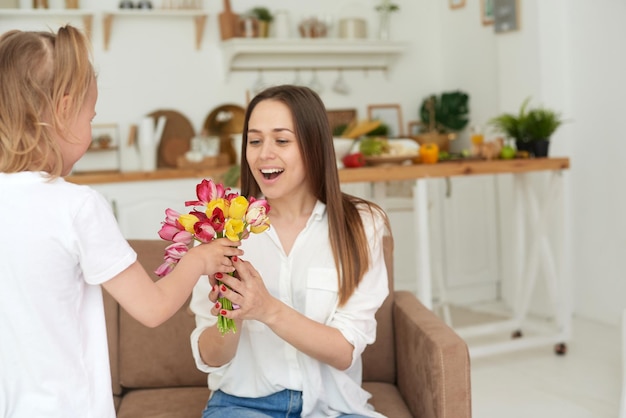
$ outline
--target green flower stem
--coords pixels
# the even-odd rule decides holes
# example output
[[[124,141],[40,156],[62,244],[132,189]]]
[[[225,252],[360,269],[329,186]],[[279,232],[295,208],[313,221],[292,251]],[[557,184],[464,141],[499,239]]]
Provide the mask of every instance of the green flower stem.
[[[218,313],[218,319],[217,326],[222,336],[229,332],[237,333],[236,323],[233,319],[227,318]],[[228,310],[233,310],[232,302],[228,299],[224,297],[221,297],[218,299],[223,309]],[[221,286],[222,282],[218,281],[218,285]]]

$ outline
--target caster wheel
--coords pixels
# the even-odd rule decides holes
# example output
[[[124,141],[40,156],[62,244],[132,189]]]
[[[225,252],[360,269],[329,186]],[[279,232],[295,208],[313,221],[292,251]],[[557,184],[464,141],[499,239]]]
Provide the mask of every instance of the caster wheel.
[[[555,345],[554,350],[556,354],[561,356],[566,354],[567,352],[567,347],[565,343],[559,343]]]
[[[521,330],[517,330],[512,333],[511,338],[514,339],[520,338],[524,335],[523,334]]]

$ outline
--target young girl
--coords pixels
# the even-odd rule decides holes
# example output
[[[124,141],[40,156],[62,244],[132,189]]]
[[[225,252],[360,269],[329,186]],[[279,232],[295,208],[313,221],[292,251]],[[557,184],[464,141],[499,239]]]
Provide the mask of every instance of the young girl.
[[[241,244],[247,255],[247,261],[238,259],[234,262],[239,279],[217,273],[217,277],[232,289],[216,287],[215,277],[199,281],[194,289],[191,306],[196,315],[197,327],[191,335],[192,348],[198,368],[208,373],[208,384],[212,394],[202,417],[380,417],[367,402],[370,395],[361,388],[361,355],[366,346],[375,340],[376,327],[375,314],[389,292],[383,254],[383,236],[389,229],[387,218],[378,205],[341,193],[331,131],[324,106],[317,94],[308,88],[285,85],[270,88],[257,95],[250,103],[244,121],[241,178],[242,194],[266,198],[271,208],[269,215],[272,226],[267,232],[251,236]],[[221,337],[216,328],[216,315],[221,314],[236,321],[239,332]],[[219,291],[241,308],[231,311],[224,310],[217,301]]]
[[[55,33],[10,31],[0,37],[0,215],[3,237],[0,242],[0,415],[5,418],[30,417],[63,418],[115,418],[112,395],[101,285],[136,319],[152,328],[171,317],[186,300],[198,278],[203,274],[228,273],[234,270],[229,257],[244,253],[226,239],[195,247],[186,254],[171,274],[155,283],[136,260],[136,255],[121,234],[108,203],[95,190],[65,182],[60,176],[67,175],[76,161],[86,152],[91,140],[91,121],[95,115],[97,88],[87,40],[77,29],[67,25]]]

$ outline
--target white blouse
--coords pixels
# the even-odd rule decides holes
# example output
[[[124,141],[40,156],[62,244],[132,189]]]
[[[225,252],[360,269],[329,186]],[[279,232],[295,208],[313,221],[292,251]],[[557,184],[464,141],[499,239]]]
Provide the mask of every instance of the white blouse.
[[[209,373],[208,385],[212,392],[219,389],[231,395],[243,397],[263,397],[286,389],[303,391],[303,417],[332,417],[349,413],[381,418],[366,401],[372,396],[361,388],[362,370],[361,355],[366,346],[374,342],[376,337],[376,325],[375,314],[388,294],[388,281],[383,252],[383,238],[386,223],[378,213],[371,217],[369,211],[362,210],[361,215],[370,247],[371,265],[355,292],[344,306],[338,307],[338,288],[337,275],[328,235],[328,222],[325,204],[318,201],[305,227],[298,236],[289,255],[285,254],[277,234],[272,228],[262,234],[253,234],[242,242],[243,259],[250,261],[260,274],[269,292],[275,297],[312,319],[338,329],[354,347],[352,365],[344,372],[304,354],[274,334],[269,327],[255,320],[243,321],[237,353],[230,362],[220,367],[210,367],[203,362],[199,354],[198,342],[200,335],[207,327],[216,326],[217,318],[210,313],[212,306],[207,297],[211,285],[206,277],[201,278],[193,291],[191,308],[196,315],[196,327],[191,336],[192,351],[199,370]]]

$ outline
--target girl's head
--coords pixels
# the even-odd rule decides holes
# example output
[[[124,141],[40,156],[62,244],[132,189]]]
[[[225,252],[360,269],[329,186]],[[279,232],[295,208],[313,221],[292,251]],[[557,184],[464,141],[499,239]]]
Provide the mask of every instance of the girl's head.
[[[306,180],[309,188],[318,200],[327,203],[328,187],[335,189],[332,193],[336,193],[339,189],[339,185],[332,134],[324,104],[314,91],[306,87],[290,85],[281,85],[268,88],[254,97],[248,106],[245,117],[243,129],[241,168],[241,178],[242,194],[247,195],[258,196],[262,194],[259,184],[255,181],[252,170],[247,161],[247,147],[250,118],[252,113],[259,104],[268,100],[282,103],[289,109],[292,119],[292,124],[296,138],[298,142]]]
[[[0,172],[45,171],[54,177],[68,174],[73,164],[84,154],[91,140],[90,120],[95,116],[95,103],[97,96],[94,70],[90,58],[90,46],[85,36],[77,29],[69,25],[59,29],[57,33],[13,31],[7,32],[0,37]]]

